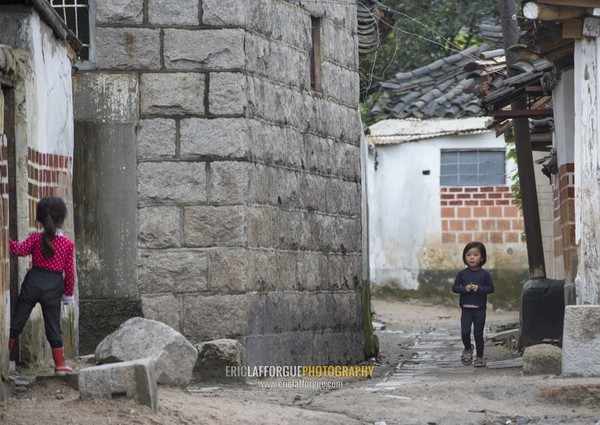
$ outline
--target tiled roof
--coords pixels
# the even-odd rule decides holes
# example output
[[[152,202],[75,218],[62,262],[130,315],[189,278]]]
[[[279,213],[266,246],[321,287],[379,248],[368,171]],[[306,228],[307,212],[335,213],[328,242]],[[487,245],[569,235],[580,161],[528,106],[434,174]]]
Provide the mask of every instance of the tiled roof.
[[[356,0],[357,10],[357,23],[358,47],[360,55],[368,55],[376,52],[379,47],[381,39],[390,31],[394,24],[393,14],[387,7],[380,3],[369,0]]]
[[[466,78],[469,73],[463,69],[466,64],[478,58],[481,54],[489,49],[489,45],[475,46],[410,72],[399,73],[390,81],[379,83],[379,98],[367,100],[366,105],[370,108],[372,117],[376,118],[418,118],[422,119],[435,118],[461,118],[484,115],[483,111],[479,105],[477,96],[466,91],[473,83],[472,79]]]
[[[467,90],[477,95],[485,112],[495,118],[492,125],[499,134],[511,129],[510,115],[501,114],[518,98],[526,94],[528,102],[528,112],[525,116],[529,117],[531,136],[534,150],[549,150],[552,143],[551,135],[554,126],[552,108],[552,91],[559,79],[561,71],[573,67],[573,58],[574,44],[573,40],[563,39],[563,24],[555,21],[536,22],[521,20],[520,25],[521,32],[518,44],[508,48],[517,55],[517,62],[506,69],[504,51],[488,52],[486,59],[475,60],[465,65],[465,70],[470,71],[469,78],[473,78],[474,84]]]

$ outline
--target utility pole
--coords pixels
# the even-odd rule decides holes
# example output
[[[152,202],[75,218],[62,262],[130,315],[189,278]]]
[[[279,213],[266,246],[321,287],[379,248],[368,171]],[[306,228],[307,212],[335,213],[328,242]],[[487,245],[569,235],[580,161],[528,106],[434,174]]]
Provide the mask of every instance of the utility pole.
[[[528,118],[513,118],[513,123],[519,180],[520,184],[522,206],[529,266],[530,279],[544,279],[546,275],[537,193],[533,160],[531,138]],[[516,19],[515,0],[498,0],[503,32],[504,47],[507,67],[517,62],[517,55],[513,52],[509,52],[508,48],[518,43],[518,27]],[[515,111],[528,109],[526,95],[522,94],[511,103],[511,109]]]

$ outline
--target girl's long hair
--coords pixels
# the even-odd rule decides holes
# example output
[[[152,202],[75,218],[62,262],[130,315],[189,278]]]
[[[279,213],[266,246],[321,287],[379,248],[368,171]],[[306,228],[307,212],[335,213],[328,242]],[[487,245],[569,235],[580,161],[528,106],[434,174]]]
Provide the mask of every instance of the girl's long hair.
[[[54,256],[55,252],[53,241],[56,236],[57,231],[62,225],[67,214],[67,207],[64,201],[58,197],[44,197],[38,202],[36,212],[36,219],[44,228],[42,240],[41,238],[42,251],[45,258],[50,258]]]

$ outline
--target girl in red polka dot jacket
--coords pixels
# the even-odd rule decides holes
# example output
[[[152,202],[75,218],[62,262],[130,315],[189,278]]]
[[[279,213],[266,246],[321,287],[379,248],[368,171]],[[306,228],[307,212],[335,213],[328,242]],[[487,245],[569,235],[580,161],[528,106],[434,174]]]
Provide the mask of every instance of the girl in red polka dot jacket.
[[[22,331],[35,305],[40,302],[43,316],[46,336],[51,347],[55,366],[55,374],[62,375],[74,372],[65,362],[61,328],[60,327],[61,303],[70,304],[74,302],[74,243],[64,235],[61,228],[67,215],[67,208],[65,202],[59,197],[45,197],[38,202],[36,212],[36,219],[43,227],[43,232],[32,234],[24,242],[9,241],[10,254],[21,256],[31,255],[33,267],[28,271],[21,286],[10,328],[9,352],[15,340]]]

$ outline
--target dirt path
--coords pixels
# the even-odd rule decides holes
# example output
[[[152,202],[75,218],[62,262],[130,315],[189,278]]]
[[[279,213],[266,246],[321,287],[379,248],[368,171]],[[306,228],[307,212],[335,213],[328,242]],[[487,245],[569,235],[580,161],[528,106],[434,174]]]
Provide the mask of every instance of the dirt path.
[[[461,348],[458,338],[458,309],[413,303],[374,301],[377,321],[385,324],[385,330],[378,331],[382,355],[381,364],[375,367],[374,379],[356,378],[336,379],[328,383],[336,388],[314,389],[314,384],[326,382],[322,379],[284,380],[251,380],[244,386],[225,386],[216,388],[193,385],[187,390],[165,387],[159,387],[160,412],[154,413],[130,400],[80,400],[76,391],[58,379],[41,379],[0,405],[0,424],[31,425],[52,423],[89,425],[102,424],[298,424],[444,424],[579,424],[600,425],[600,379],[568,379],[544,376],[524,377],[513,352],[503,347],[486,346],[487,368],[462,367],[457,360]],[[517,322],[518,314],[514,312],[488,312],[488,333],[498,326]]]

